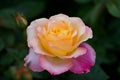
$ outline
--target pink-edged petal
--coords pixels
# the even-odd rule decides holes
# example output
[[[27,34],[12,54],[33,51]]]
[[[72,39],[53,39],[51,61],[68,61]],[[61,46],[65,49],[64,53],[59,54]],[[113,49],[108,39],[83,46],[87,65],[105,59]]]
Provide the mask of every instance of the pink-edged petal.
[[[36,31],[37,33],[36,29],[39,27],[43,27],[48,23],[48,19],[44,18],[40,18],[42,19],[36,19],[35,21],[31,22],[31,23],[27,28],[27,39],[29,48],[30,47],[35,45],[29,43],[30,40],[31,42],[31,39],[36,38],[37,38],[37,34]]]
[[[53,16],[52,17],[51,15],[50,20],[65,20],[69,18],[70,17],[64,14],[58,14]]]
[[[72,60],[70,59],[63,59],[56,57],[40,56],[39,61],[41,67],[51,73],[51,75],[58,75],[67,71],[71,68],[72,64]]]
[[[34,49],[38,49],[33,51],[37,52],[35,53],[39,53],[40,46],[38,41],[37,32],[36,34],[37,30],[35,30],[39,27],[41,27],[45,26],[46,23],[47,25],[48,19],[44,18],[40,18],[42,19],[38,19],[32,22],[31,23],[28,27],[27,30],[27,37],[28,45],[29,47],[33,47]],[[36,48],[34,48],[34,47],[35,47]]]
[[[83,55],[76,58],[74,58],[73,63],[73,65],[71,69],[69,70],[74,73],[79,74],[86,72],[89,72],[91,67],[95,64],[95,60],[96,56],[94,49],[89,45],[87,43],[83,43],[79,46],[82,47],[83,47],[87,49],[87,50],[86,54]]]
[[[41,45],[38,39],[38,34],[35,32],[39,31],[37,30],[41,28],[38,27],[45,27],[48,22],[48,19],[44,18],[40,18],[42,19],[38,19],[34,21],[28,26],[27,31],[27,37],[28,45],[31,49],[32,47],[34,51],[37,55],[38,54],[46,55],[53,56],[47,53],[43,50]]]
[[[82,47],[78,47],[72,54],[72,55],[61,57],[64,58],[76,58],[77,57],[85,54],[87,50],[85,49],[87,48]]]
[[[29,47],[32,48],[36,54],[41,55],[47,55],[52,57],[53,55],[50,54],[43,50],[40,44],[41,43],[37,43],[39,42],[37,38],[33,38],[35,39],[32,39],[28,42],[33,46]]]
[[[39,55],[35,54],[32,48],[31,50],[30,48],[29,53],[25,58],[24,61],[25,59],[25,64],[23,65],[27,66],[28,65],[31,70],[36,72],[40,72],[44,70],[44,69],[40,67],[39,62]]]
[[[85,25],[82,20],[78,17],[70,17],[71,25],[72,28],[77,30],[78,37],[80,37],[80,35],[82,35],[85,31]]]
[[[67,25],[68,27],[70,24],[70,20],[68,16],[63,14],[57,14],[59,15],[55,15],[51,17],[50,18],[48,24],[48,30],[49,30],[54,27],[60,26],[62,27]],[[57,25],[58,26],[56,26],[56,25]]]
[[[88,40],[88,39],[93,37],[93,34],[91,28],[90,29],[87,25],[85,31],[85,33],[84,34],[80,36],[80,42],[78,43],[81,43],[87,40]]]

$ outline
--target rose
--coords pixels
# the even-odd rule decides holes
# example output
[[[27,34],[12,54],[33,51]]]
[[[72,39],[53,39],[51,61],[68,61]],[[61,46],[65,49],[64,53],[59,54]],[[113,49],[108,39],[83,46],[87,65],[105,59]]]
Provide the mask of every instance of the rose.
[[[52,74],[50,75],[57,75],[65,72],[69,70],[74,73],[79,74],[86,72],[89,72],[90,68],[94,65],[95,61],[95,52],[93,48],[89,45],[86,43],[82,43],[92,37],[92,32],[91,28],[87,27],[80,18],[76,17],[69,17],[66,15],[62,14],[58,14],[58,15],[53,16],[48,19],[44,18],[38,19],[34,21],[28,26],[27,31],[27,38],[29,49],[30,47],[29,54],[26,56],[25,61],[25,67],[29,62],[29,68],[34,71],[39,72],[46,70]]]

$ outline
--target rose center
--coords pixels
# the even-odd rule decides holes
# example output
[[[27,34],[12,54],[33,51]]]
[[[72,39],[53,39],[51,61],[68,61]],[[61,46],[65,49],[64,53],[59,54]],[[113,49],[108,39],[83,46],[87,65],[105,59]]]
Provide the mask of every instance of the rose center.
[[[67,25],[69,24],[64,24],[61,22],[59,23],[55,23],[50,25],[48,28],[44,29],[43,29],[42,33],[43,31],[46,33],[40,34],[38,34],[42,36],[39,36],[40,40],[40,42],[45,50],[51,54],[55,55],[56,56],[64,56],[70,53],[74,50],[73,45],[73,39],[72,39],[74,35],[75,37],[76,33],[75,34],[73,30],[71,30],[71,28]]]

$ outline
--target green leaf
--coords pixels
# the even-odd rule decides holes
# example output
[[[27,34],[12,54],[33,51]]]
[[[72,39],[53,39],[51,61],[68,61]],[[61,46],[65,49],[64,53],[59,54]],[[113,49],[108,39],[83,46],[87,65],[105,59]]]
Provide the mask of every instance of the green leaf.
[[[5,71],[4,74],[5,76],[9,78],[13,77],[13,73],[11,69],[9,69]]]
[[[21,49],[18,47],[16,48],[20,50],[16,53],[16,56],[20,59],[24,59],[25,57],[28,53],[28,49],[26,47],[22,47],[22,49]]]
[[[107,74],[97,65],[96,66],[95,65],[93,69],[91,69],[91,72],[85,75],[82,76],[86,77],[86,80],[88,77],[88,80],[107,80],[108,78]],[[99,77],[96,77],[97,76]]]
[[[15,41],[15,36],[12,34],[7,34],[5,38],[6,42],[6,45],[9,46],[9,47],[14,45]],[[8,36],[7,37],[7,35],[8,35]]]
[[[33,72],[31,72],[34,77],[35,78],[39,78],[41,80],[51,80],[49,78],[52,76],[46,71],[45,71],[38,73],[31,71]]]
[[[11,9],[4,9],[0,10],[0,18],[1,24],[2,26],[10,29],[14,29],[16,25],[15,21],[13,17],[13,15],[17,12],[15,10],[10,8]]]
[[[92,11],[91,10],[90,20],[92,24],[95,24],[100,17],[100,15],[101,15],[103,10],[105,6],[104,7],[104,2],[99,2],[101,3],[96,4]]]
[[[12,47],[14,45],[15,41],[15,37],[12,33],[8,32],[6,32],[5,34],[4,32],[3,39],[5,43],[5,47]]]
[[[17,55],[18,54],[18,50],[14,48],[7,48],[5,53],[2,53],[2,56],[0,57],[1,60],[0,60],[0,65],[3,65],[3,66],[8,66],[14,62],[14,63],[21,62],[19,61],[19,57],[16,57],[20,55]],[[15,61],[15,62],[14,61]]]
[[[14,61],[13,57],[8,54],[4,54],[6,55],[2,55],[0,58],[1,60],[0,61],[0,65],[7,66],[11,64],[12,64],[13,60]]]
[[[104,71],[97,65],[92,68],[94,69],[91,69],[91,71],[89,73],[77,75],[78,74],[71,74],[67,76],[69,76],[67,80],[107,80],[108,78],[108,77]]]
[[[15,36],[12,30],[5,29],[1,28],[0,31],[0,35],[5,45],[5,47],[12,47],[14,45],[15,41]]]
[[[97,54],[96,53],[97,58],[98,59],[96,59],[98,64],[100,64],[104,62],[107,62],[106,57],[106,49],[104,45],[97,44],[96,46],[95,44],[95,50]]]
[[[86,23],[91,22],[89,21],[87,22],[88,19],[90,15],[90,12],[93,7],[93,6],[88,4],[89,7],[86,7],[86,5],[81,7],[80,8],[78,12],[78,17],[79,15],[81,19]]]
[[[42,12],[44,8],[44,2],[42,1],[27,1],[23,2],[20,4],[16,6],[14,6],[10,8],[1,9],[0,12],[0,24],[5,27],[11,29],[17,28],[16,27],[17,25],[16,20],[15,22],[17,16],[15,15],[18,14],[18,13],[23,15],[24,16],[28,19],[31,19],[37,17],[41,12],[42,14]]]
[[[25,2],[24,2],[16,7],[15,9],[18,13],[23,14],[26,18],[30,18],[30,19],[35,17],[40,14],[43,10],[44,8],[44,2],[42,1],[27,1]]]
[[[120,6],[119,8],[120,2],[119,0],[119,4],[118,6],[118,3],[112,2],[114,1],[109,1],[107,4],[107,8],[110,14],[115,17],[120,18]]]

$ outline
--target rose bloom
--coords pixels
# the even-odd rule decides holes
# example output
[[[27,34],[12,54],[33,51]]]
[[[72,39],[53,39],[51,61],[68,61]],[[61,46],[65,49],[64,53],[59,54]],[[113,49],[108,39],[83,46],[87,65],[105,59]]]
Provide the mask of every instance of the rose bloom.
[[[85,41],[92,37],[92,29],[85,25],[81,19],[77,17],[70,17],[66,15],[62,14],[58,14],[58,15],[53,16],[48,19],[44,18],[41,18],[34,21],[28,26],[27,31],[27,38],[29,49],[29,53],[25,58],[25,67],[28,63],[29,68],[33,71],[38,72],[42,72],[40,71],[46,70],[53,75],[58,75],[65,72],[69,70],[74,73],[79,74],[89,72],[91,67],[95,64],[95,57],[96,57],[94,49],[88,44],[83,41]]]

